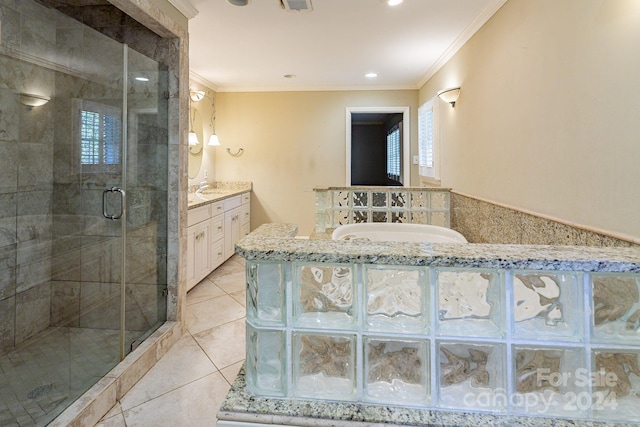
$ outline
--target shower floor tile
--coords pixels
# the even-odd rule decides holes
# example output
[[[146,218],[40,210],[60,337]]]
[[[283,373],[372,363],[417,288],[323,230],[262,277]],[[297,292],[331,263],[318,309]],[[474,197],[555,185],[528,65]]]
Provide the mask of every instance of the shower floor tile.
[[[46,425],[101,377],[117,364],[119,359],[118,340],[118,331],[61,327],[54,327],[46,330],[22,344],[19,348],[0,357],[0,425],[35,426]]]

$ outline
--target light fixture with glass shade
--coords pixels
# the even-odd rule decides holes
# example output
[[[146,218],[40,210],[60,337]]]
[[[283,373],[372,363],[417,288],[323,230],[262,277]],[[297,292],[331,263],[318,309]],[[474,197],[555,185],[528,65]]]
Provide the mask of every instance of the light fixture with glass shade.
[[[193,102],[198,102],[205,98],[209,98],[212,103],[212,113],[210,123],[211,128],[212,126],[212,133],[209,138],[207,146],[215,147],[221,145],[218,137],[215,132],[215,124],[214,126],[215,118],[215,101],[212,96],[207,95],[205,91],[199,90],[190,90],[190,97]],[[200,143],[197,140],[197,136],[194,135],[196,139],[197,143]],[[189,140],[191,143],[191,134]]]
[[[50,97],[40,95],[32,94],[20,93],[19,98],[20,102],[24,105],[30,110],[34,107],[39,107],[44,105],[50,101]]]
[[[459,96],[460,92],[460,87],[454,87],[456,88],[451,88],[442,90],[437,93],[438,97],[444,101],[450,103],[453,109],[455,106],[455,104]]]

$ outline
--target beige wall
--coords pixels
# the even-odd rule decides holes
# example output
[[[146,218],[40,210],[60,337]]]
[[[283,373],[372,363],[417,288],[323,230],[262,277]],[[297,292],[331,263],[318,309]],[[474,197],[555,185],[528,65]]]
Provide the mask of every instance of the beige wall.
[[[216,130],[223,146],[216,148],[215,179],[221,181],[252,181],[254,190],[251,203],[252,229],[264,223],[283,222],[299,224],[299,234],[308,235],[314,228],[315,201],[313,188],[345,185],[346,131],[346,107],[390,107],[409,106],[411,118],[411,152],[415,154],[417,150],[415,115],[417,107],[418,90],[403,91],[283,92],[237,93],[217,93],[217,119]],[[237,158],[227,155],[226,148],[234,152],[239,148],[245,149],[243,155]],[[412,169],[412,182],[416,182],[417,171]]]
[[[442,88],[454,85],[463,87],[455,110],[442,104],[440,123],[442,151],[442,185],[467,194],[554,217],[559,219],[637,238],[640,233],[640,53],[640,4],[637,0],[510,0],[437,74],[420,89],[420,103],[424,102]]]

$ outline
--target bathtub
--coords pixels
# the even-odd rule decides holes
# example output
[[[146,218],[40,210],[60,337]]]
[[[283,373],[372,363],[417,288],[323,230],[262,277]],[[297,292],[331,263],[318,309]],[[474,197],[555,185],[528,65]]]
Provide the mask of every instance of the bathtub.
[[[444,227],[420,224],[394,223],[359,223],[339,226],[332,233],[332,240],[354,240],[377,241],[431,242],[432,243],[467,243],[466,237],[454,230]]]

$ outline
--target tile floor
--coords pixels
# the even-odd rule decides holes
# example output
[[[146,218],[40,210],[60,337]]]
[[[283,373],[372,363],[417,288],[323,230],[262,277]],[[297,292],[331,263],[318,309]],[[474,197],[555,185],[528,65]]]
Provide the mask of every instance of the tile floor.
[[[216,426],[216,414],[245,358],[245,266],[243,258],[235,255],[187,293],[187,330],[183,336],[153,368],[144,376],[100,422],[98,426],[110,427],[155,426]]]

